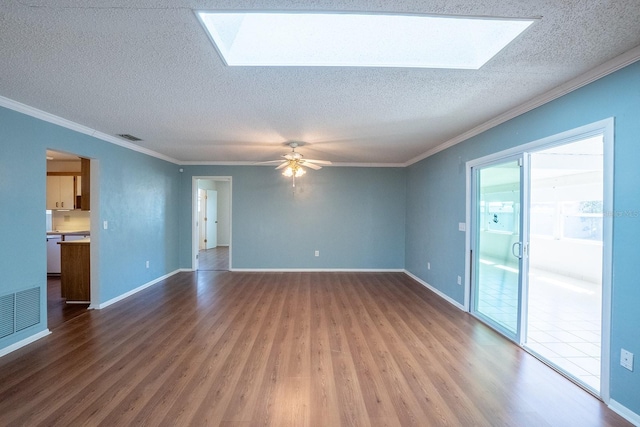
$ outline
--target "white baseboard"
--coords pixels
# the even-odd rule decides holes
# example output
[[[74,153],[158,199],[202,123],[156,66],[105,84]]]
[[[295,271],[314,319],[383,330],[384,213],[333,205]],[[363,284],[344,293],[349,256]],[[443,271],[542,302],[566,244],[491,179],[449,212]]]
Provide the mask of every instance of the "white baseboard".
[[[126,298],[151,286],[176,274],[184,270],[178,269],[174,271],[162,276],[157,278],[138,287],[132,290],[120,295],[105,302],[100,304],[94,308],[98,309],[102,309],[117,302]],[[184,271],[189,271],[188,269]]]
[[[406,272],[402,269],[347,269],[321,268],[317,269],[305,268],[276,268],[272,269],[266,268],[259,269],[247,268],[233,268],[229,271],[238,272],[374,272],[378,273],[383,272],[383,273],[396,272]]]
[[[0,357],[4,356],[14,351],[18,350],[18,349],[38,340],[52,333],[49,329],[45,329],[45,330],[30,336],[20,341],[1,349],[0,350]]]
[[[425,287],[432,291],[445,300],[461,310],[466,311],[463,305],[458,302],[442,292],[434,287],[413,274],[406,270],[403,270],[405,274],[406,274],[419,283]]]
[[[623,405],[616,401],[610,398],[609,404],[609,408],[636,426],[640,426],[640,415],[632,411]]]

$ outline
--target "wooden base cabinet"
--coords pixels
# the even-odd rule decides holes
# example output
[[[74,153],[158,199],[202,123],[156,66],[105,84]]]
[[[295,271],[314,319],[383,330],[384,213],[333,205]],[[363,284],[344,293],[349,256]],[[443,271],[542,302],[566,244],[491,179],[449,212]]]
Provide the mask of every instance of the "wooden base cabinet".
[[[90,303],[90,245],[89,238],[85,239],[65,242],[60,242],[61,248],[61,291],[62,297],[66,299],[67,303]]]

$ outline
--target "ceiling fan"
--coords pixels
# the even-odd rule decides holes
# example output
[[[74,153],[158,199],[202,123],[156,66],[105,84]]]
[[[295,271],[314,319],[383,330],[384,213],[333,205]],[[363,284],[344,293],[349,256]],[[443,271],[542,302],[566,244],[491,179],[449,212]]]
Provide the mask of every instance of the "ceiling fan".
[[[280,163],[276,168],[276,170],[284,169],[283,174],[284,176],[292,178],[293,187],[295,187],[295,179],[305,174],[306,172],[304,168],[308,167],[317,171],[323,167],[319,165],[330,165],[331,161],[308,159],[304,159],[302,154],[294,150],[302,144],[295,142],[291,142],[287,144],[291,148],[291,152],[284,155],[282,155],[283,160],[276,160],[261,162],[257,164],[263,164]]]

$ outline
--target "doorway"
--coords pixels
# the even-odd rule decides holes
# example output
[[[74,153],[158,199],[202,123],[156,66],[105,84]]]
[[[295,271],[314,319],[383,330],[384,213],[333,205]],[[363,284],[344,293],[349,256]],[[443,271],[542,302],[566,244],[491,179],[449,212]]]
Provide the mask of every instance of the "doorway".
[[[194,250],[193,269],[201,271],[227,271],[231,269],[231,177],[193,177],[194,188],[193,245]]]
[[[95,269],[97,264],[94,259],[95,248],[90,247],[90,239],[92,228],[91,202],[97,204],[97,191],[92,191],[96,182],[97,164],[90,160],[71,153],[53,150],[46,150],[46,206],[45,217],[46,221],[47,285],[47,326],[51,330],[86,312],[92,302],[97,300],[97,273]]]
[[[606,401],[608,394],[609,341],[608,330],[610,311],[611,216],[605,214],[612,211],[612,119],[595,124],[502,153],[467,163],[470,190],[469,211],[471,230],[468,237],[470,312],[573,381]]]

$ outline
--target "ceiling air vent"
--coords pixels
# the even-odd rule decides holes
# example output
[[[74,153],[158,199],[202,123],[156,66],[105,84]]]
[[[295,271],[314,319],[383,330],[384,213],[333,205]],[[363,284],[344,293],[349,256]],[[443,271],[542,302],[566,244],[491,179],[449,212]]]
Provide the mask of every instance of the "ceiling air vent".
[[[141,139],[129,134],[117,134],[117,136],[122,138],[133,142],[140,141],[141,141]]]

